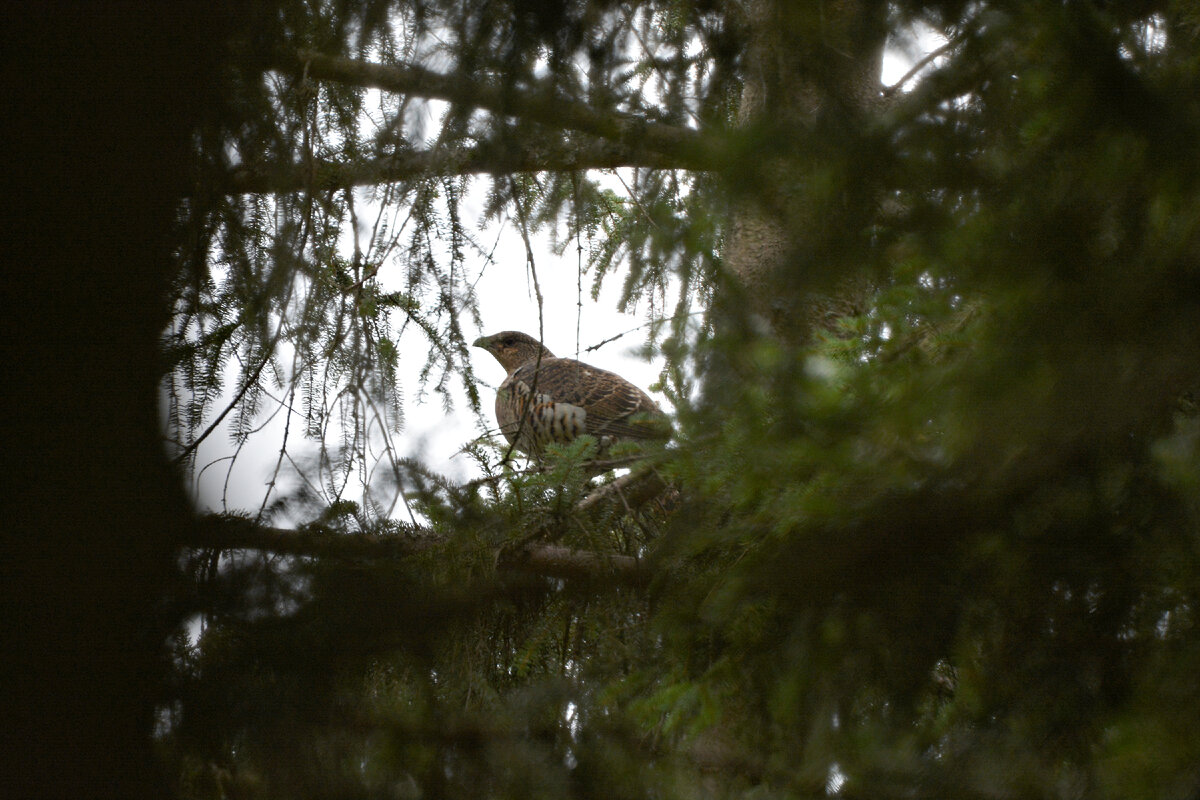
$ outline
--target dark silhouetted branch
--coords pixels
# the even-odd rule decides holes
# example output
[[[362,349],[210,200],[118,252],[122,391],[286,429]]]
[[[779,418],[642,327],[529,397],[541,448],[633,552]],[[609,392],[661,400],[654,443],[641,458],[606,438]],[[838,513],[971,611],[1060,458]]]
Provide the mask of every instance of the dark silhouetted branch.
[[[442,100],[561,129],[579,131],[605,139],[676,156],[700,156],[707,150],[703,136],[694,129],[649,120],[616,110],[598,109],[586,103],[566,97],[551,88],[503,86],[463,75],[441,74],[413,65],[387,65],[322,54],[308,49],[278,54],[275,65],[281,70],[319,80],[328,80],[390,92]]]
[[[200,519],[193,534],[186,542],[187,546],[228,550],[257,550],[286,555],[338,559],[395,559],[409,557],[444,543],[444,539],[421,527],[408,525],[395,534],[346,533],[317,528],[290,530],[257,525],[250,519],[215,515]],[[629,556],[583,551],[549,544],[533,543],[528,545],[504,550],[496,561],[499,570],[571,579],[615,581],[624,584],[645,584],[650,577],[643,563]]]
[[[553,147],[528,147],[518,150],[482,146],[466,150],[403,152],[355,163],[320,161],[313,165],[298,162],[262,169],[240,167],[233,170],[220,182],[219,191],[225,194],[281,194],[310,189],[318,190],[405,182],[432,176],[456,176],[474,174],[503,174],[548,171],[567,171],[637,167],[657,169],[688,169],[692,166],[680,159],[674,160],[653,152],[606,143],[572,146],[564,143]]]
[[[400,558],[410,556],[441,543],[441,539],[422,528],[406,525],[401,533],[389,534],[346,533],[315,527],[298,530],[277,528],[260,525],[249,519],[220,515],[214,515],[201,518],[190,541],[185,542],[188,546],[233,550],[240,549],[259,550],[288,555],[346,559],[369,558]]]

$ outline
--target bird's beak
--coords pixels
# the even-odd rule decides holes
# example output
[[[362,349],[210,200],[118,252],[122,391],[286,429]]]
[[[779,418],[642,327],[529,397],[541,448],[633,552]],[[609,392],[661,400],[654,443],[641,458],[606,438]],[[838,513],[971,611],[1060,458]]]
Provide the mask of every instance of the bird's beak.
[[[490,344],[489,337],[485,336],[481,336],[473,342],[472,346],[487,349],[489,344]]]

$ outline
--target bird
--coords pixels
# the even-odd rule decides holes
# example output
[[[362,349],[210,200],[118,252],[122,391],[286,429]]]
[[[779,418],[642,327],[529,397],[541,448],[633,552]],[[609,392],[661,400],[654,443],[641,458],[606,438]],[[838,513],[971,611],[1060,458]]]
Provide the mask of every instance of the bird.
[[[670,425],[660,408],[646,393],[618,374],[572,359],[557,357],[536,339],[520,331],[503,331],[492,335],[479,337],[473,344],[494,356],[508,374],[497,390],[495,411],[500,430],[511,446],[537,460],[541,460],[549,443],[568,444],[584,434],[595,437],[601,453],[617,441],[665,439],[670,437]]]

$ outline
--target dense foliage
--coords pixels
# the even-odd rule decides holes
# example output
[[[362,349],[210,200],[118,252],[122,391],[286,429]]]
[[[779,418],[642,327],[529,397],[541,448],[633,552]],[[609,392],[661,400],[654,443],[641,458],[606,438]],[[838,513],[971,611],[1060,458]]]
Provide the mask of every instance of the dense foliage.
[[[241,445],[274,404],[322,448],[314,464],[294,464],[314,525],[269,539],[235,534],[187,556],[202,636],[179,633],[158,743],[184,797],[812,797],[1194,797],[1200,790],[1200,627],[1200,419],[1194,397],[1200,338],[1200,22],[1188,3],[859,3],[774,6],[818,96],[829,58],[824,15],[847,6],[888,26],[895,49],[932,27],[948,42],[917,80],[865,108],[818,101],[796,128],[738,114],[758,2],[286,2],[229,45],[226,116],[197,135],[198,182],[181,210],[168,358],[169,427],[184,461],[226,407]],[[581,442],[540,472],[499,464],[504,447],[473,445],[483,478],[460,486],[397,456],[400,374],[445,391],[456,380],[479,410],[463,326],[475,307],[468,253],[487,250],[457,207],[476,181],[485,183],[492,213],[527,231],[588,232],[588,280],[624,279],[626,300],[652,299],[660,324],[650,329],[678,430],[671,446],[647,457],[673,490],[646,505],[594,503]],[[786,232],[787,266],[759,287],[732,279],[722,253],[732,220],[750,207]],[[770,330],[752,310],[764,292],[808,315],[813,293],[835,293],[846,277],[869,289],[815,337]],[[520,561],[530,543],[625,557],[564,577]],[[270,497],[247,520],[212,525],[270,532]],[[426,338],[429,360],[407,364],[400,336]],[[436,131],[422,127],[429,100],[447,103]],[[398,524],[387,492],[402,493],[414,517]],[[369,486],[363,505],[342,497],[352,475]],[[229,387],[224,366],[235,355],[242,369]]]

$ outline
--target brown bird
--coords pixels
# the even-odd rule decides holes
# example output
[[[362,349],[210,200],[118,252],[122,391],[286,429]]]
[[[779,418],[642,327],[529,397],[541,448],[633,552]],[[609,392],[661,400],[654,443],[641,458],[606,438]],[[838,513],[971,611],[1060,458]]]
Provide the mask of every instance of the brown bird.
[[[506,370],[507,376],[498,389],[495,410],[500,429],[509,443],[530,456],[539,457],[548,443],[568,443],[585,434],[595,436],[602,451],[616,441],[669,438],[670,427],[665,416],[652,399],[637,387],[617,374],[571,359],[559,358],[529,335],[514,331],[504,331],[477,339],[473,344],[491,353]]]

